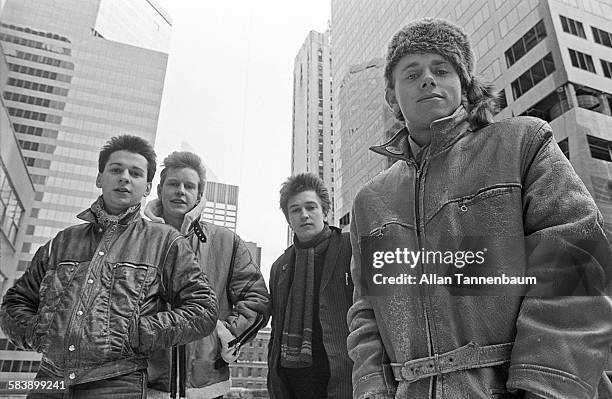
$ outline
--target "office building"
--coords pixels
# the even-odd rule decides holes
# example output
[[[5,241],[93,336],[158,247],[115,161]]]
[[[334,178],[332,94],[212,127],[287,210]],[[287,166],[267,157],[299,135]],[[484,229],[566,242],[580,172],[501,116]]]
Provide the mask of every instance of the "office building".
[[[32,206],[22,217],[23,238],[19,240],[15,278],[27,268],[35,251],[63,228],[81,222],[74,216],[91,205],[101,192],[95,185],[99,149],[110,137],[121,134],[139,135],[154,144],[168,55],[171,21],[167,14],[152,0],[129,0],[118,2],[111,0],[3,0],[0,18],[0,41],[8,68],[6,83],[2,88],[2,98],[35,190]],[[12,351],[1,351],[0,379],[15,379],[22,376],[4,373],[27,369],[35,373],[34,367],[26,367],[21,353]],[[19,184],[28,183],[26,176]],[[1,272],[6,273],[4,261]]]
[[[334,212],[333,208],[334,186],[334,140],[332,116],[330,36],[329,30],[323,33],[310,31],[295,59],[293,75],[293,124],[291,170],[291,174],[310,172],[320,177],[329,190],[332,201],[332,209],[327,217],[332,221]]]
[[[253,340],[242,347],[237,362],[231,364],[230,367],[232,386],[232,390],[236,393],[243,392],[247,390],[252,392],[254,397],[268,397],[266,393],[267,391],[266,385],[267,377],[267,361],[268,345],[270,338],[270,328],[266,327],[259,331],[257,335]]]
[[[332,0],[332,71],[335,132],[343,147],[352,144],[351,133],[383,121],[383,128],[377,131],[371,130],[362,140],[365,146],[375,142],[382,143],[388,136],[386,118],[375,112],[368,113],[369,98],[359,103],[342,91],[351,90],[350,80],[355,67],[379,59],[384,60],[387,44],[394,33],[411,20],[423,17],[441,17],[462,25],[470,37],[477,61],[476,72],[494,84],[501,93],[500,107],[496,120],[518,115],[535,115],[551,123],[555,138],[595,199],[604,217],[608,234],[612,234],[612,119],[610,111],[612,96],[612,3],[601,0],[491,0],[455,1],[446,0],[405,2],[400,0],[373,3],[365,0]],[[342,172],[335,170],[343,178],[337,182],[335,199],[338,217],[347,222],[354,195],[364,183],[361,179],[352,179],[347,167],[362,160],[362,153],[341,150]],[[387,166],[384,162],[377,165],[369,164],[354,169],[383,168]]]
[[[239,187],[234,185],[208,181],[206,184],[204,196],[206,200],[206,206],[203,215],[203,220],[216,225],[225,227],[235,232],[237,224],[238,199]]]

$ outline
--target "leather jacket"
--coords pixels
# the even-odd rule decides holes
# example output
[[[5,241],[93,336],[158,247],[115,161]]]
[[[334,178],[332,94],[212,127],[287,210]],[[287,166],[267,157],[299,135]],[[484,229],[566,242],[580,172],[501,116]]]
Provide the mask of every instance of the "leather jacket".
[[[353,363],[354,398],[560,398],[593,398],[612,344],[612,300],[608,297],[612,272],[612,252],[604,234],[602,217],[588,191],[554,141],[550,126],[542,120],[526,117],[507,119],[473,131],[465,118],[466,112],[460,107],[456,113],[433,123],[431,143],[423,161],[418,165],[410,151],[407,129],[403,129],[388,142],[371,150],[400,160],[362,188],[355,198],[351,223],[354,262],[351,269],[355,284],[354,303],[348,314],[349,330],[348,347]],[[373,263],[372,252],[377,246],[407,248],[414,251],[435,250],[445,237],[477,237],[497,246],[487,253],[496,269],[509,274],[513,272],[538,275],[538,284],[481,295],[477,288],[462,295],[453,294],[450,287],[427,285],[405,285],[385,294],[368,295],[367,278]],[[575,276],[593,284],[587,295],[572,295]],[[426,273],[430,265],[420,260],[414,270]],[[562,297],[559,290],[546,291],[557,284],[565,287]],[[538,243],[552,243],[552,249]]]
[[[199,204],[186,214],[180,232],[186,237],[194,251],[216,294],[219,305],[219,322],[223,323],[242,345],[253,339],[259,330],[267,324],[270,311],[270,297],[260,269],[243,240],[231,230],[200,220],[205,208],[205,201],[201,200]],[[185,351],[186,365],[185,388],[194,391],[193,395],[200,397],[217,397],[226,394],[230,388],[230,374],[228,364],[223,361],[220,354],[221,346],[216,328],[210,335],[186,345]],[[149,387],[160,391],[171,392],[171,363],[170,350],[161,350],[152,355],[149,368]],[[158,219],[146,212],[147,217]],[[153,392],[149,390],[150,397]]]
[[[141,218],[138,208],[107,228],[99,224],[94,213],[89,209],[76,216],[88,223],[70,227],[62,231],[37,251],[28,269],[5,294],[0,314],[0,320],[3,331],[17,347],[28,350],[32,349],[42,353],[41,370],[64,379],[67,385],[106,379],[146,368],[149,354],[155,350],[192,341],[208,335],[215,327],[218,312],[216,298],[206,278],[202,273],[188,242],[172,227],[149,222]],[[162,310],[166,301],[172,304],[172,311]]]

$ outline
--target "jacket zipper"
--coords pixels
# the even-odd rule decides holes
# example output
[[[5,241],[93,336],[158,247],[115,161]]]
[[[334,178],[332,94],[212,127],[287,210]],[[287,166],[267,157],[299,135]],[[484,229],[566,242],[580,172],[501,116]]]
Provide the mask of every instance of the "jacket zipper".
[[[257,332],[261,327],[264,320],[264,316],[262,314],[258,313],[255,320],[253,324],[248,328],[238,337],[228,343],[229,346],[234,346],[237,342],[241,346],[255,336]]]
[[[422,243],[421,242],[420,209],[420,202],[421,180],[423,172],[427,163],[427,159],[425,159],[420,167],[415,163],[416,170],[415,183],[415,215],[417,239],[417,251],[421,250]],[[434,351],[432,339],[427,304],[427,296],[425,291],[426,287],[419,287],[422,291],[422,296],[426,330],[429,354],[432,355]],[[433,388],[432,397],[435,398],[435,389],[436,381],[434,376],[432,380],[433,384],[429,389]],[[426,272],[421,261],[420,269],[422,274]]]

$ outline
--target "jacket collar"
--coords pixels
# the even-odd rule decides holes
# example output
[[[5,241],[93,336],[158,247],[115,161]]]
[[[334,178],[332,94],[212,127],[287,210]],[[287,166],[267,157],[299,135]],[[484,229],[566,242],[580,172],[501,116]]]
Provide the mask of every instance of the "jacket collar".
[[[468,130],[469,126],[467,119],[468,114],[463,106],[459,106],[455,112],[450,116],[433,121],[430,126],[432,131],[429,154],[433,155],[440,150],[445,148],[449,144],[460,134]],[[414,159],[414,155],[410,149],[409,139],[408,141],[409,130],[405,127],[400,130],[388,141],[380,145],[369,147],[374,152],[386,156],[405,160]]]
[[[141,206],[139,205],[135,207],[133,211],[126,214],[118,221],[118,224],[124,225],[128,225],[137,221],[141,219],[140,210]],[[77,218],[85,221],[99,225],[101,224],[98,220],[94,212],[91,207],[77,214]],[[93,203],[95,204],[98,200]]]

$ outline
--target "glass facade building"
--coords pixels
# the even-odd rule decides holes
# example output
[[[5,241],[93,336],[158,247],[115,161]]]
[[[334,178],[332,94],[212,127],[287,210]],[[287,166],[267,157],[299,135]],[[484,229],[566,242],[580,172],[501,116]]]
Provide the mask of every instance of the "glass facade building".
[[[336,168],[336,211],[343,224],[349,222],[349,213],[355,194],[371,176],[359,177],[362,169],[367,169],[370,175],[387,167],[389,163],[353,157],[354,151],[343,149],[359,140],[363,146],[384,142],[390,133],[385,123],[379,130],[367,128],[385,120],[383,106],[379,111],[371,112],[372,100],[366,96],[358,100],[348,93],[355,89],[355,68],[378,59],[384,60],[387,44],[394,33],[411,20],[424,17],[438,17],[448,19],[462,26],[470,37],[477,61],[476,72],[495,85],[501,97],[496,120],[518,115],[536,116],[549,121],[555,137],[595,199],[604,217],[608,234],[612,237],[612,135],[612,17],[612,3],[601,0],[477,0],[470,1],[430,0],[370,2],[366,0],[332,0],[332,70],[334,109],[334,125],[341,155]],[[382,83],[383,65],[373,77]],[[367,131],[366,137],[353,137],[354,131]],[[367,163],[358,169],[350,166],[355,162]]]
[[[236,233],[238,205],[238,196],[239,190],[238,186],[215,182],[207,181],[204,195],[206,199],[206,205],[203,217],[205,221],[212,223],[216,225],[225,227]]]

